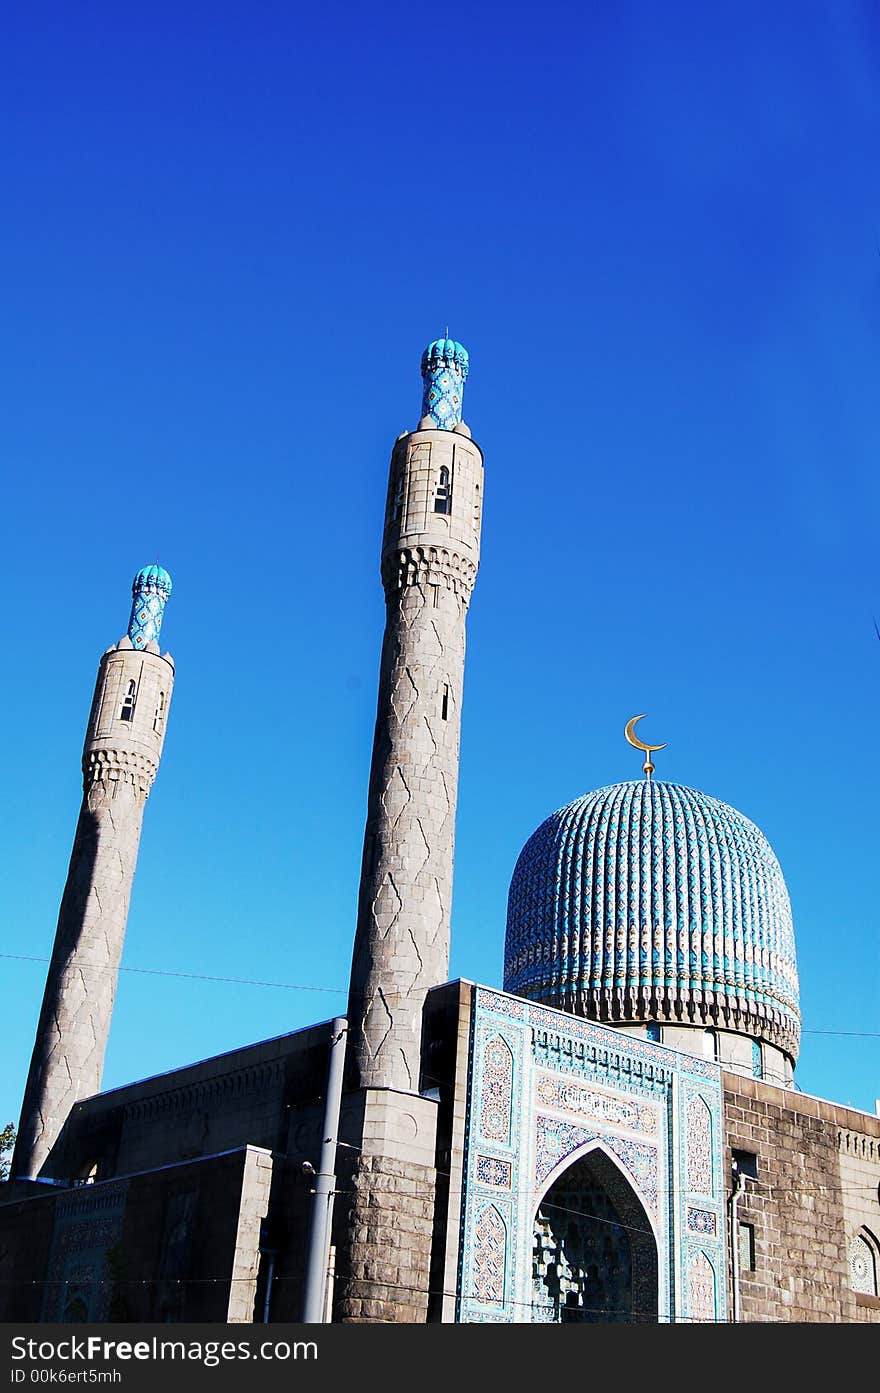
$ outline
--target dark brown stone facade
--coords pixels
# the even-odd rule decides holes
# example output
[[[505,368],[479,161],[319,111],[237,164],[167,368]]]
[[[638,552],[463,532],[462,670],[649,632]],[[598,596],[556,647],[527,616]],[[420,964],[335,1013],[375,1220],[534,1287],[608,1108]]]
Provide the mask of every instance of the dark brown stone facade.
[[[873,1220],[875,1234],[880,1227],[880,1118],[755,1080],[724,1073],[724,1101],[728,1174],[734,1148],[757,1156],[758,1180],[747,1180],[738,1207],[738,1222],[753,1227],[754,1265],[751,1269],[747,1254],[740,1273],[741,1319],[748,1322],[833,1322],[880,1321],[880,1299],[853,1291],[848,1248],[859,1227]],[[862,1162],[861,1172],[851,1161]]]
[[[20,1200],[0,1207],[0,1321],[253,1321],[260,1260],[260,1235],[273,1173],[270,1154],[247,1146],[225,1155],[121,1179],[39,1193],[36,1186]]]

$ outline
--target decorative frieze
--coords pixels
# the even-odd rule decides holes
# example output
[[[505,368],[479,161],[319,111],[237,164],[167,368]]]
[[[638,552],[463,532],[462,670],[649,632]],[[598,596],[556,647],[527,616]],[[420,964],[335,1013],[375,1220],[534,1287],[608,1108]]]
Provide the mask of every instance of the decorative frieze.
[[[87,797],[97,784],[112,787],[118,783],[127,783],[132,786],[141,801],[146,800],[157,773],[158,760],[150,758],[142,753],[121,749],[102,748],[97,750],[87,750],[83,757],[83,786]]]
[[[284,1078],[284,1060],[279,1060],[234,1071],[184,1087],[161,1091],[125,1105],[124,1114],[126,1121],[142,1122],[163,1116],[185,1115],[195,1111],[211,1110],[225,1099],[250,1098],[271,1089],[277,1089]]]
[[[384,555],[382,565],[382,580],[386,590],[392,592],[410,586],[417,585],[425,588],[439,585],[451,590],[467,604],[475,583],[477,568],[472,560],[453,551],[431,546],[415,546]]]

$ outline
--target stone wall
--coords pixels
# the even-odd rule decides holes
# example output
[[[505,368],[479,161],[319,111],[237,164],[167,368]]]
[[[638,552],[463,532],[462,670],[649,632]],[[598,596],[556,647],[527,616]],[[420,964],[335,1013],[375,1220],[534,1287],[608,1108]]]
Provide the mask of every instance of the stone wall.
[[[337,1201],[334,1212],[334,1239],[337,1249],[334,1319],[349,1323],[423,1323],[427,1321],[436,1195],[436,1168],[437,1103],[426,1098],[389,1089],[361,1090],[346,1100],[349,1119],[343,1119],[344,1133],[361,1138],[357,1144],[341,1150]]]
[[[318,1095],[324,1084],[329,1022],[229,1052],[168,1073],[112,1090],[76,1104],[52,1156],[56,1176],[74,1179],[88,1175],[94,1166],[99,1180],[231,1150],[250,1144],[283,1154],[288,1144],[291,1102]]]
[[[841,1162],[841,1133],[873,1141],[873,1171],[859,1182],[865,1204],[869,1204],[869,1179],[880,1179],[876,1139],[880,1137],[880,1118],[757,1081],[724,1073],[724,1090],[727,1174],[731,1173],[733,1147],[757,1155],[758,1180],[747,1180],[739,1204],[738,1221],[754,1227],[754,1271],[745,1264],[739,1278],[743,1321],[820,1321],[837,1323],[880,1319],[880,1301],[856,1298],[850,1279],[848,1251],[854,1220],[851,1166]],[[872,1214],[880,1220],[880,1206],[874,1184]]]
[[[350,1179],[351,1193],[342,1218],[346,1231],[338,1250],[336,1285],[337,1297],[335,1319],[348,1323],[426,1323],[428,1315],[428,1281],[430,1272],[435,1194],[435,1175],[433,1167],[368,1155],[356,1165]]]
[[[868,1286],[871,1282],[858,1279],[853,1271],[853,1242],[857,1237],[864,1242],[873,1260],[873,1292],[856,1291],[855,1319],[864,1322],[880,1321],[880,1198],[880,1127],[866,1128],[860,1115],[856,1114],[857,1124],[852,1126],[852,1113],[837,1129],[842,1196],[851,1275],[854,1286]]]
[[[260,1262],[260,1237],[268,1206],[272,1167],[268,1153],[247,1146],[231,1153],[128,1177],[42,1193],[0,1206],[0,1321],[252,1321],[254,1313]]]
[[[7,1183],[0,1186],[0,1322],[39,1322],[53,1228],[55,1194],[40,1187]],[[42,1190],[34,1197],[26,1193],[19,1199],[19,1192]]]

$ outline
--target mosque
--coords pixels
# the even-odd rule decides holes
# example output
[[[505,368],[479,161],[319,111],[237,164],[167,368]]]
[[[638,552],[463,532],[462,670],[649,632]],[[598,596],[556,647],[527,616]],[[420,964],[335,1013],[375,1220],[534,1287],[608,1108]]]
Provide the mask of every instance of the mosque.
[[[544,819],[515,862],[509,896],[502,989],[447,980],[466,617],[477,574],[483,507],[483,455],[461,415],[469,355],[446,337],[424,351],[422,419],[393,444],[380,561],[387,608],[347,1015],[102,1093],[101,1078],[145,802],[159,767],[176,671],[158,641],[172,580],[158,565],[137,572],[128,632],[101,657],[83,752],[83,797],[24,1098],[10,1180],[0,1188],[0,1321],[289,1321],[534,1323],[794,1321],[880,1322],[880,1118],[798,1092],[793,1086],[801,1026],[793,922],[783,873],[764,835],[746,816],[708,794],[654,777],[653,751],[630,720],[625,735],[644,755],[643,777],[587,793]]]

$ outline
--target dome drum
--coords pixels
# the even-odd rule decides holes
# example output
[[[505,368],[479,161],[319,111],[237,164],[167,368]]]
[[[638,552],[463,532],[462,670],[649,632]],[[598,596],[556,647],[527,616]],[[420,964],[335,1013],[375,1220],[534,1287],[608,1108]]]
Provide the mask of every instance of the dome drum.
[[[533,1001],[552,1005],[569,1013],[607,1024],[636,1025],[648,1022],[705,1029],[723,1029],[766,1042],[781,1050],[794,1061],[799,1050],[799,1031],[793,1027],[789,1016],[752,1003],[720,998],[719,992],[693,993],[686,997],[626,988],[622,993],[612,989],[596,989],[557,992],[553,980],[532,978],[527,985],[515,987],[505,978],[505,989]]]
[[[661,781],[633,781],[592,792],[552,815],[529,840],[519,857],[509,893],[504,990],[597,1020],[624,1025],[648,1021],[724,1029],[769,1042],[796,1060],[800,1033],[797,977],[789,900],[779,864],[761,831],[733,808],[697,791]]]

